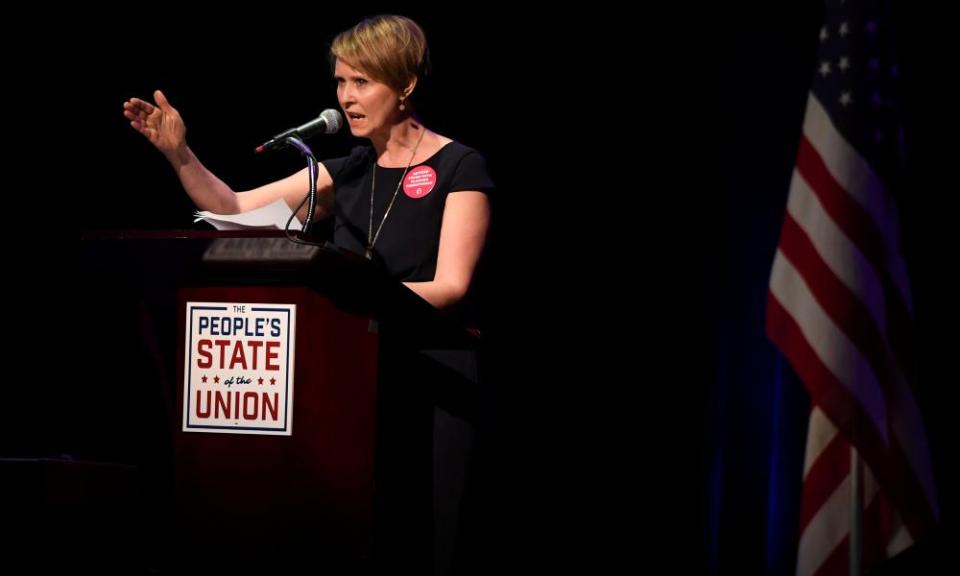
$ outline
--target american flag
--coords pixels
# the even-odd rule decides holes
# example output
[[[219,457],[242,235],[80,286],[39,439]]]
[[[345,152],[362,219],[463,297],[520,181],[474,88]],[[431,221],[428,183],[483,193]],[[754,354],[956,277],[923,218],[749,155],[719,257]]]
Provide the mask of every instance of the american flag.
[[[812,399],[805,461],[797,574],[846,574],[850,565],[850,545],[854,493],[862,497],[861,566],[866,571],[911,545],[937,522],[938,507],[925,431],[914,396],[915,370],[911,346],[913,319],[910,288],[902,255],[894,195],[898,188],[902,138],[897,120],[896,85],[899,73],[894,57],[892,20],[889,8],[878,2],[827,0],[819,40],[817,64],[808,98],[801,139],[768,291],[766,330],[798,374]],[[851,473],[855,465],[863,465],[859,474]]]

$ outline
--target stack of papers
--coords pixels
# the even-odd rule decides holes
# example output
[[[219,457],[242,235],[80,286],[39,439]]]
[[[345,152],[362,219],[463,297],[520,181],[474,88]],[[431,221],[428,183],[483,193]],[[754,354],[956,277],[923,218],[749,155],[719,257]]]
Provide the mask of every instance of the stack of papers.
[[[218,214],[207,211],[196,211],[194,223],[203,220],[209,223],[219,230],[234,230],[269,229],[284,230],[291,215],[292,211],[283,199],[278,199],[272,203],[260,208],[237,214]],[[299,230],[302,226],[298,218],[294,216],[290,226],[291,230]]]

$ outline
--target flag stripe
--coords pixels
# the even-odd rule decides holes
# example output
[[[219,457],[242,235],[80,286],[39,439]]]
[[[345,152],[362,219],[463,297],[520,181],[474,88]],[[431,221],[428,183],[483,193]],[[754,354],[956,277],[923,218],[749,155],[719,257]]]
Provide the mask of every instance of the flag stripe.
[[[814,573],[819,574],[845,573],[849,556],[849,520],[838,522],[831,515],[844,513],[837,501],[847,503],[846,515],[850,515],[850,469],[851,447],[842,437],[836,436],[826,452],[822,453],[810,475],[804,481],[803,505],[805,513],[814,513],[811,517],[802,522],[801,537],[810,529],[804,553],[815,561],[819,559],[833,546]],[[888,501],[881,493],[869,466],[864,463],[862,476],[863,488],[863,548],[864,552],[863,567],[867,572],[877,568],[886,557],[886,544],[892,537],[893,531],[892,512]],[[816,493],[824,488],[816,485],[820,478],[829,478],[831,483],[827,493]],[[818,513],[822,513],[818,521],[829,524],[824,534],[825,527],[809,524]],[[811,425],[817,426],[813,413],[816,409],[811,414]],[[818,551],[812,551],[811,547],[816,547]],[[820,422],[830,423],[821,418]]]
[[[860,451],[873,468],[875,474],[888,491],[902,502],[904,520],[915,539],[934,523],[933,513],[913,475],[908,472],[903,453],[895,443],[888,448],[884,439],[878,433],[863,405],[857,401],[824,363],[813,348],[796,320],[795,311],[787,311],[772,291],[773,283],[771,281],[771,291],[768,295],[767,318],[767,333],[777,346],[783,351],[806,386],[811,396],[812,403],[817,404],[839,430],[850,430],[843,436],[856,438]]]
[[[797,169],[817,196],[826,212],[870,263],[877,273],[885,295],[886,321],[880,324],[906,374],[911,377],[915,372],[912,345],[912,312],[910,308],[910,293],[904,264],[896,247],[895,217],[886,214],[892,210],[885,201],[888,197],[883,186],[859,155],[848,146],[812,94],[808,100],[808,113],[798,154]],[[882,215],[888,220],[876,220]]]
[[[837,487],[811,520],[806,530],[801,533],[798,558],[798,575],[814,574],[846,539],[849,530],[850,490],[850,475],[845,475]]]
[[[823,412],[818,406],[814,405],[811,410],[809,421],[803,478],[805,479],[819,454],[823,452],[838,432],[835,426],[826,417]]]
[[[813,576],[849,576],[849,533],[839,541],[830,553],[816,570]]]
[[[900,524],[895,524],[896,530],[887,547],[886,550],[888,557],[892,557],[909,547],[914,541],[905,525],[898,523]]]
[[[809,473],[804,479],[800,523],[800,532],[803,532],[821,507],[849,473],[850,449],[849,443],[840,435],[835,435],[825,451],[821,453],[812,466]]]
[[[833,327],[840,330],[866,361],[871,372],[871,379],[875,381],[888,401],[892,393],[886,363],[885,345],[871,320],[870,314],[860,301],[833,273],[806,233],[789,214],[784,218],[780,247],[786,257],[804,280],[805,288],[810,291],[824,312],[833,322]]]
[[[784,353],[794,366],[809,391],[813,404],[817,405],[838,429],[856,429],[855,435],[859,440],[861,452],[868,452],[874,455],[884,453],[884,443],[874,431],[874,426],[863,425],[870,420],[862,408],[848,393],[846,389],[820,360],[795,321],[771,292],[768,296],[767,317],[767,333]]]
[[[818,366],[823,366],[824,374],[818,377],[820,384],[836,384],[852,395],[863,409],[877,434],[886,442],[886,416],[885,403],[881,389],[868,363],[856,346],[836,326],[812,295],[805,281],[782,251],[778,250],[775,256],[770,285],[770,291],[793,319],[793,324],[799,328],[805,348],[810,348],[808,361],[815,360]],[[836,425],[843,431],[844,426],[835,421]]]
[[[935,493],[929,467],[924,465],[927,451],[921,416],[911,393],[908,374],[901,372],[905,367],[889,360],[888,343],[897,334],[910,333],[896,326],[904,322],[905,310],[900,306],[892,306],[889,311],[895,319],[892,334],[885,333],[885,313],[880,279],[870,264],[823,210],[816,195],[811,191],[804,178],[795,176],[792,182],[787,214],[793,218],[805,234],[805,238],[811,245],[805,248],[815,251],[832,274],[821,271],[803,273],[804,277],[826,280],[828,284],[833,283],[834,275],[853,293],[845,295],[847,303],[827,308],[831,310],[848,308],[855,318],[844,324],[844,331],[856,340],[867,352],[875,373],[891,375],[893,381],[883,380],[888,403],[892,408],[890,417],[895,435],[906,448],[905,453],[911,459],[911,466],[923,485],[928,499],[936,509]],[[791,241],[796,235],[794,228],[786,228],[793,222],[785,221],[786,238]],[[867,339],[854,337],[852,325],[861,329]],[[824,282],[807,281],[812,288],[823,287]],[[838,320],[843,314],[831,311],[831,316]],[[838,286],[831,292],[844,293]],[[801,262],[800,257],[792,257],[794,261]],[[828,298],[820,297],[825,303],[829,303]],[[873,320],[872,326],[865,314]]]
[[[848,213],[856,213],[862,217],[860,223],[865,228],[869,227],[871,239],[887,258],[879,258],[876,262],[886,264],[882,268],[889,270],[900,301],[909,309],[912,299],[905,267],[900,255],[898,221],[892,199],[877,174],[837,130],[835,125],[817,97],[812,92],[808,98],[803,130],[803,140],[818,152],[822,166],[844,194],[855,199],[861,208],[850,208]],[[869,213],[869,218],[862,216]]]
[[[877,278],[878,284],[872,285],[883,289],[885,309],[883,315],[875,310],[874,316],[883,332],[887,334],[900,363],[911,369],[914,362],[912,349],[908,344],[911,324],[909,311],[902,299],[896,297],[885,263],[889,263],[884,256],[884,241],[881,233],[863,209],[834,178],[832,174],[827,170],[823,156],[814,148],[807,138],[803,136],[798,155],[797,170],[808,185],[808,190],[815,194],[823,210],[856,248],[857,255],[861,253]],[[850,254],[851,247],[841,245],[843,249],[829,250],[841,254]],[[873,303],[870,294],[865,294],[868,302]]]
[[[789,215],[795,220],[833,275],[862,302],[861,306],[869,310],[869,315],[883,339],[887,336],[887,314],[882,282],[873,265],[837,225],[826,211],[804,177],[796,171],[792,180],[787,210]]]
[[[894,408],[887,414],[894,434],[890,441],[899,445],[904,440],[911,449],[905,450],[901,445],[890,448],[896,454],[906,456],[907,460],[890,469],[905,474],[911,474],[920,480],[925,496],[933,502],[932,477],[924,476],[923,457],[927,449],[924,444],[917,444],[925,438],[920,421],[919,411],[904,382],[894,366],[884,366],[888,358],[883,340],[870,320],[869,313],[861,303],[832,273],[806,234],[789,214],[784,219],[781,244],[785,256],[805,280],[805,288],[810,291],[828,316],[835,321],[834,327],[839,329],[850,339],[853,346],[864,355],[885,397],[887,406]],[[898,483],[907,486],[915,484],[910,478]],[[809,312],[800,317],[810,317]]]
[[[864,306],[854,301],[829,306],[835,319],[839,316],[838,309],[846,309],[852,320],[843,324],[844,331],[848,333],[859,322],[861,333],[857,343],[869,359],[886,395],[892,413],[888,415],[896,441],[904,444],[906,449],[897,447],[895,458],[899,465],[908,464],[914,478],[898,482],[903,489],[916,489],[917,482],[928,502],[920,517],[935,518],[937,506],[925,435],[919,411],[913,399],[911,385],[900,371],[900,365],[885,356],[886,348],[881,335],[869,335],[869,323],[864,317]],[[798,170],[804,181],[815,181],[816,185],[809,186],[793,185],[790,194],[801,199],[788,201],[798,207],[798,213],[809,219],[817,203],[803,200],[803,193],[808,190],[814,193],[829,216],[828,221],[847,218],[854,222],[873,222],[862,211],[826,169],[824,158],[804,138],[798,157]],[[896,357],[912,364],[912,353],[906,345],[896,343],[909,341],[912,335],[907,310],[890,285],[890,279],[881,269],[880,278],[888,295],[886,311],[891,322],[887,340],[901,351]],[[855,243],[858,249],[868,245],[879,246],[878,250],[883,250],[885,242],[875,226],[840,225],[843,230],[867,230],[866,237]],[[836,254],[855,249],[843,241],[845,235],[826,237],[823,243],[831,242],[832,249],[822,251]],[[815,289],[832,281],[831,275],[820,271],[804,274],[809,278],[817,278],[808,284]],[[923,529],[917,518],[908,518],[908,524],[916,534]],[[867,259],[871,265],[881,265],[885,262],[875,254]],[[831,227],[821,224],[815,227],[818,235]],[[862,163],[862,158],[847,158],[847,164]],[[879,182],[872,174],[866,180],[879,187]],[[785,218],[785,231],[790,233],[789,218]],[[883,315],[874,312],[869,315],[875,320]],[[826,209],[825,200],[834,205],[834,209]],[[840,153],[856,156],[854,152],[845,150]],[[869,168],[861,168],[860,172],[869,173]],[[855,179],[848,176],[847,180],[852,183]]]
[[[884,248],[881,233],[860,204],[855,201],[826,168],[823,158],[804,135],[801,139],[798,155],[796,169],[817,196],[824,210],[835,223],[866,258],[875,269],[880,270],[884,268]]]
[[[869,282],[877,278],[869,263],[858,257],[858,250],[847,241],[845,235],[832,225],[832,219],[819,210],[820,205],[803,178],[795,177],[781,238],[781,247],[807,280],[807,287],[815,292],[818,300],[844,333],[852,339],[867,359],[886,397],[886,403],[893,408],[888,415],[896,440],[907,448],[900,451],[906,456],[913,474],[917,477],[932,508],[937,508],[926,443],[920,413],[912,396],[909,384],[896,363],[890,359],[882,332],[883,314],[875,305],[871,311],[862,302],[873,300]],[[855,294],[849,290],[852,276],[859,278],[860,293]],[[840,283],[840,276],[833,272],[839,269],[845,270],[846,281]],[[893,307],[892,311],[902,317],[905,313],[901,307]],[[800,227],[794,215],[803,219],[805,225]],[[848,259],[839,255],[852,254]]]

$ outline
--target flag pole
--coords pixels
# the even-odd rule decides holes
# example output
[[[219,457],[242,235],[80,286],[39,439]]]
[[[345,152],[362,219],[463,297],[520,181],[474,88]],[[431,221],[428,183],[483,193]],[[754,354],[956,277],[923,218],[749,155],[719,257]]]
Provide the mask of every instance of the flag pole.
[[[862,575],[862,540],[863,506],[862,462],[857,449],[851,444],[850,450],[851,480],[851,520],[849,536],[849,576],[858,576]]]

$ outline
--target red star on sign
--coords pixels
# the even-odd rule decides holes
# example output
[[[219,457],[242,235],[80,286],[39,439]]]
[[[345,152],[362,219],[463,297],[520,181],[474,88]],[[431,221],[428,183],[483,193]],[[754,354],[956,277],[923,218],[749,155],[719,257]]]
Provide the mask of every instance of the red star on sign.
[[[208,378],[206,375],[203,375],[201,379],[202,382],[205,383],[207,382]]]
[[[258,379],[258,385],[262,385],[264,380],[262,379],[264,378],[260,377]]]
[[[276,379],[272,377],[270,380],[270,384],[273,385],[275,385],[276,381]]]
[[[216,384],[220,382],[219,376],[215,376],[214,379],[214,383]]]

